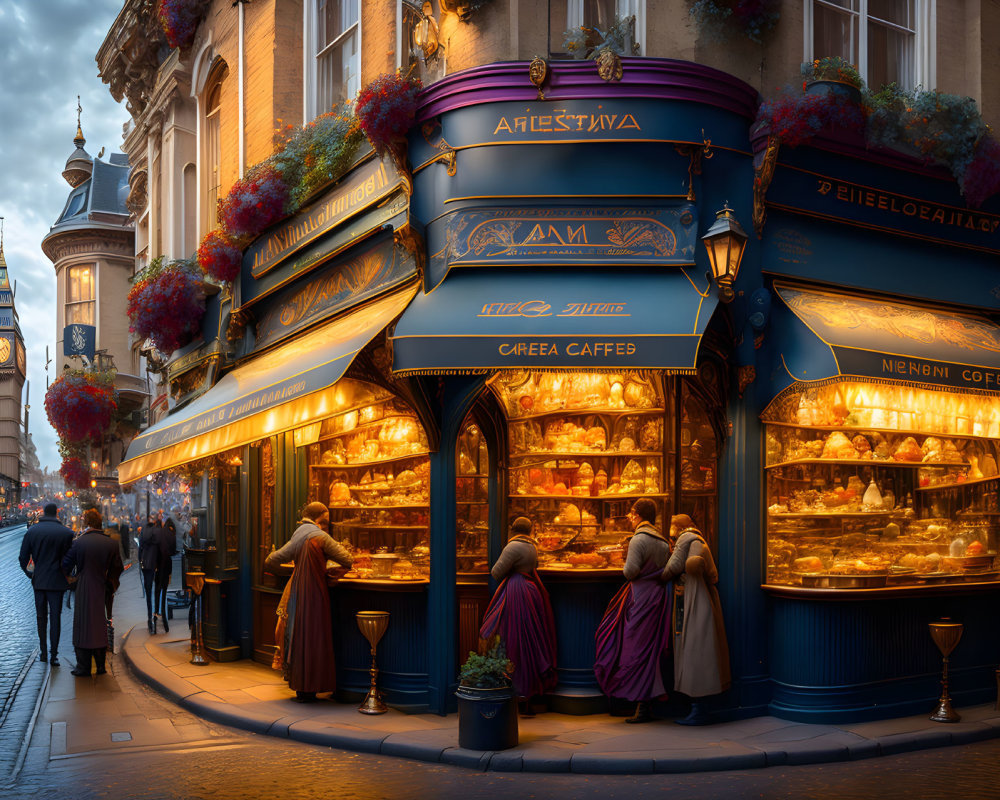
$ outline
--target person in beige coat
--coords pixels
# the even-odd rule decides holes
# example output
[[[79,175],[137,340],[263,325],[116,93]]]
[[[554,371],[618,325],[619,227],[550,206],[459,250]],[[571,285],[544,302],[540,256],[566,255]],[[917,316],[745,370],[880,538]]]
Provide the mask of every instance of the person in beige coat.
[[[719,595],[717,590],[718,572],[708,545],[687,514],[679,514],[671,518],[670,537],[675,546],[660,578],[665,582],[674,580],[675,600],[673,618],[674,670],[674,689],[692,698],[691,713],[685,718],[676,721],[680,724],[700,725],[712,722],[698,699],[723,692],[730,687],[729,653]]]

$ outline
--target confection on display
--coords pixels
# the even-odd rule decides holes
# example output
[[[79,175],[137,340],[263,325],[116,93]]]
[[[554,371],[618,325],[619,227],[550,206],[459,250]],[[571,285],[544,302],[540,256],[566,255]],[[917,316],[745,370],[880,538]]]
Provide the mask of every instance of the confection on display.
[[[871,588],[999,581],[997,551],[1000,544],[1000,514],[997,507],[1000,479],[997,469],[997,439],[1000,435],[1000,398],[919,388],[848,381],[788,392],[765,411],[765,468],[767,497],[767,583],[817,588]]]

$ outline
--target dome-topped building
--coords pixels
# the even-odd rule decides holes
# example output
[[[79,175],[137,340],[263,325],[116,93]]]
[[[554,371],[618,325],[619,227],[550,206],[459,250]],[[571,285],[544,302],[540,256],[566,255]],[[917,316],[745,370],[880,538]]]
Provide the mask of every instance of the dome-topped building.
[[[102,370],[114,367],[120,406],[124,410],[140,408],[147,398],[146,379],[133,356],[124,299],[128,293],[134,266],[134,224],[126,203],[129,192],[129,164],[125,154],[113,153],[106,158],[92,157],[84,150],[85,141],[79,117],[73,150],[62,174],[72,188],[60,213],[41,243],[42,250],[53,263],[56,275],[56,355],[57,375],[66,367],[77,369],[85,367],[90,359],[64,355],[64,333],[70,325],[92,326],[94,330],[94,366]],[[106,441],[100,453],[92,451],[90,459],[102,465],[94,477],[107,479],[110,487],[123,446]]]
[[[80,109],[78,96],[78,125],[76,135],[73,141],[76,148],[67,160],[62,176],[72,187],[76,188],[91,176],[93,168],[93,159],[84,148],[86,141],[83,135],[80,120]]]

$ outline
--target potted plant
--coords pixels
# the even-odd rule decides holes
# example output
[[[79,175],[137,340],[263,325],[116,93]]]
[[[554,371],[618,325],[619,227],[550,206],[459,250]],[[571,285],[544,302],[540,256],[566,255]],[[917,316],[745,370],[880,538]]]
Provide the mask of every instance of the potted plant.
[[[803,90],[805,94],[840,94],[852,102],[861,104],[861,92],[864,82],[855,66],[839,56],[830,56],[802,64]]]
[[[474,750],[501,750],[516,746],[518,742],[518,730],[516,698],[511,681],[513,669],[499,636],[492,640],[488,649],[481,653],[470,652],[460,671],[460,684],[457,692],[459,716],[459,744],[462,748]]]

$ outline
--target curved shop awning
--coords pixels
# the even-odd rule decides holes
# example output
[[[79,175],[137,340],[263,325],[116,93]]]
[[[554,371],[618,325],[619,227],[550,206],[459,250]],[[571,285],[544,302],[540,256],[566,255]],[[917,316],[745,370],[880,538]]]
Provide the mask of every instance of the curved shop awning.
[[[589,272],[470,269],[452,273],[439,287],[414,299],[397,324],[393,336],[393,372],[406,374],[478,373],[502,369],[600,369],[645,368],[694,372],[699,344],[718,300],[708,290],[705,278],[693,279],[693,271],[660,269]]]
[[[796,382],[820,381],[842,376],[899,381],[930,386],[1000,392],[1000,326],[983,317],[931,309],[919,305],[827,291],[776,284],[769,337],[776,341],[776,361],[773,373],[773,395]]]
[[[336,390],[332,387],[345,373],[355,356],[404,309],[416,292],[416,286],[411,286],[361,307],[334,321],[326,323],[234,369],[197,400],[140,434],[129,446],[126,458],[119,466],[119,483],[128,484],[148,474],[221,452],[281,432],[293,429],[328,416],[337,410]]]

